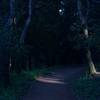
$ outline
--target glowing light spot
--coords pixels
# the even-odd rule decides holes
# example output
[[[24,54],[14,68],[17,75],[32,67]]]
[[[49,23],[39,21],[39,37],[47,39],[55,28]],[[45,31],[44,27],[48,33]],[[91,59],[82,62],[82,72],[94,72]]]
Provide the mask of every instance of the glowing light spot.
[[[59,14],[62,15],[64,14],[64,9],[59,9]]]

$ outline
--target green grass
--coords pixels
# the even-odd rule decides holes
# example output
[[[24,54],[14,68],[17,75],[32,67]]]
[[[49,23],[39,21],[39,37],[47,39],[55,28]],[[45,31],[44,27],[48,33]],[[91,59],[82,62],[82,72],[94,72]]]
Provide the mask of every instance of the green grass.
[[[82,77],[81,75],[81,78],[77,80],[74,80],[72,83],[72,91],[74,95],[76,98],[75,100],[100,100],[100,78],[96,79],[94,79],[87,75],[83,75]]]
[[[0,100],[19,100],[19,97],[24,95],[27,91],[30,86],[31,82],[35,80],[35,77],[42,73],[46,72],[48,70],[46,69],[35,69],[31,71],[24,71],[19,74],[15,73],[16,72],[11,73],[10,77],[11,81],[11,85],[7,88],[5,89],[1,83],[0,87]]]

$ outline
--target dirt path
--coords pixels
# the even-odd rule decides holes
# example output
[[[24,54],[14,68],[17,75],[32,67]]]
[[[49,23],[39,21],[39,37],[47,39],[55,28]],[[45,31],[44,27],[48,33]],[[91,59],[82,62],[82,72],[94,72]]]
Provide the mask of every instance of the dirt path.
[[[70,86],[69,82],[74,79],[78,78],[83,71],[83,68],[65,68],[67,69],[63,68],[65,69],[60,69],[53,71],[52,70],[49,74],[48,72],[48,75],[42,75],[37,78],[35,82],[34,81],[26,95],[20,100],[76,100],[73,95],[72,95],[70,90]]]

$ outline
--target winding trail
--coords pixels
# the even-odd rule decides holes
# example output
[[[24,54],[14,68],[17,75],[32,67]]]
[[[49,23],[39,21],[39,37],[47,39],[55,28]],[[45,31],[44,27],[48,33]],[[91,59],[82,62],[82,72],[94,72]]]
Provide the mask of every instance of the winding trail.
[[[72,93],[71,94],[71,89],[70,82],[71,80],[76,79],[80,77],[80,73],[81,75],[84,71],[84,68],[76,67],[78,68],[74,67],[76,68],[65,68],[59,69],[52,71],[49,73],[47,74],[49,75],[42,75],[36,78],[36,81],[34,82],[33,83],[30,87],[30,88],[27,93],[28,94],[24,95],[22,99],[20,100],[76,100]]]

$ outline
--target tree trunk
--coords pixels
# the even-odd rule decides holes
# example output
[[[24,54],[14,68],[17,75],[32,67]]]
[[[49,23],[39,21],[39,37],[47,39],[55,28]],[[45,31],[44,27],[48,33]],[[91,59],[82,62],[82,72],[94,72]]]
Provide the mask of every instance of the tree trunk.
[[[89,45],[87,43],[86,51],[86,55],[89,67],[90,71],[89,70],[90,74],[94,75],[92,74],[96,73],[96,69],[91,56],[91,53]],[[88,33],[88,28],[86,28],[84,29],[84,33],[86,40],[87,40],[89,36]]]
[[[24,42],[24,40],[26,36],[29,26],[30,22],[31,22],[32,10],[32,0],[29,0],[29,4],[28,9],[29,7],[28,16],[28,17],[25,24],[24,28],[20,37],[20,43],[23,44]]]
[[[89,5],[89,1],[87,0],[86,1],[88,8],[87,6],[87,11],[85,15],[84,16],[82,12],[83,8],[82,10],[82,4],[81,0],[77,0],[77,4],[78,12],[81,23],[83,27],[84,35],[86,40],[88,40],[89,35],[88,30],[87,24],[87,20]],[[94,76],[100,76],[100,73],[96,71],[96,69],[91,56],[91,52],[90,49],[89,44],[87,44],[86,51],[86,55],[89,67],[90,71],[90,74]]]
[[[89,44],[86,49],[86,55],[89,67],[90,73],[92,76],[96,77],[100,77],[100,72],[97,72],[94,64],[91,56],[91,52],[89,46]],[[88,38],[88,29],[84,29],[84,34],[86,38],[87,40]]]
[[[90,49],[87,49],[87,53],[86,54],[88,62],[90,69],[90,73],[92,74],[96,73],[95,65],[94,64],[92,60],[91,53]]]

